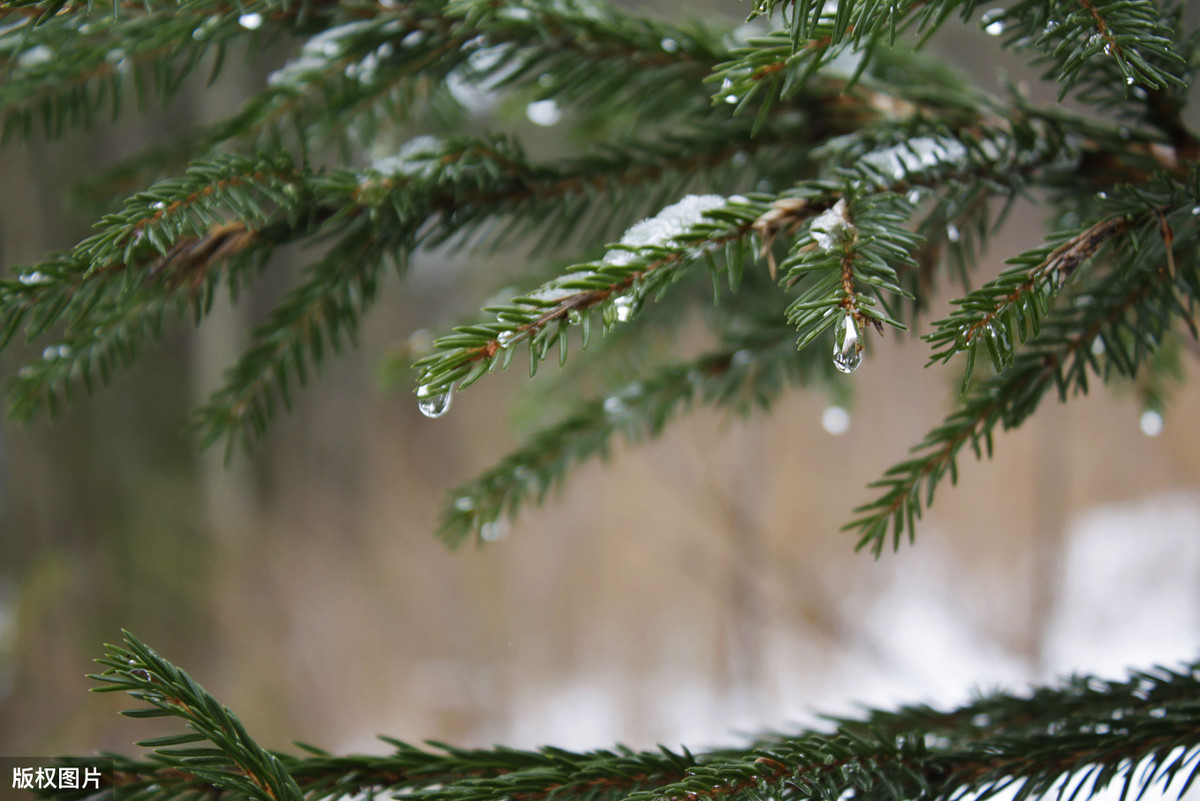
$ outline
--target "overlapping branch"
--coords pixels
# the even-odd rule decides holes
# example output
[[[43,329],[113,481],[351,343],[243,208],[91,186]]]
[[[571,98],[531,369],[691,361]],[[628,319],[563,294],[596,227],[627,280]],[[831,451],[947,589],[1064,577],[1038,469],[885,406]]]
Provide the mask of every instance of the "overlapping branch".
[[[108,801],[116,797],[146,801],[196,796],[221,801],[239,796],[269,801],[338,799],[355,794],[401,793],[419,801],[484,801],[498,797],[545,801],[552,798],[695,801],[752,801],[770,796],[835,801],[848,792],[897,801],[918,797],[946,801],[974,793],[986,797],[1014,787],[1019,797],[1043,794],[1057,787],[1070,798],[1116,783],[1135,801],[1151,787],[1195,778],[1200,753],[1198,664],[1139,672],[1124,682],[1079,677],[1026,694],[995,692],[955,709],[941,711],[927,707],[902,707],[893,712],[874,711],[859,719],[838,719],[832,731],[809,730],[761,737],[743,747],[701,753],[612,749],[576,753],[560,749],[460,749],[436,743],[426,750],[385,738],[396,750],[387,756],[336,756],[307,745],[303,756],[268,753],[257,746],[234,716],[186,674],[127,633],[123,646],[110,646],[98,690],[128,692],[141,706],[124,713],[132,717],[175,717],[186,723],[189,731],[140,743],[155,750],[151,760],[115,759],[115,773],[100,760],[106,774],[100,791],[58,791],[61,801]],[[63,762],[92,764],[85,758]]]

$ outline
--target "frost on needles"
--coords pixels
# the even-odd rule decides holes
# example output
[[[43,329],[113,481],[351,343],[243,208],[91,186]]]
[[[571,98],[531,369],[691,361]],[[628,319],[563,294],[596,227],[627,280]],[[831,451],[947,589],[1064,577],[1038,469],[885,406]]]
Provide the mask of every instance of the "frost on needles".
[[[1138,386],[1163,387],[1171,366],[1160,355],[1196,333],[1194,311],[1200,292],[1200,140],[1185,120],[1200,55],[1177,0],[1017,0],[989,9],[972,0],[759,0],[734,6],[749,23],[675,23],[596,0],[241,0],[149,0],[143,3],[15,0],[0,4],[0,136],[8,149],[105,125],[107,119],[155,106],[227,67],[229,51],[260,57],[269,41],[290,46],[290,56],[231,116],[88,175],[80,194],[101,209],[90,237],[0,280],[0,345],[22,354],[5,387],[11,417],[30,420],[106,383],[173,325],[204,325],[217,292],[239,293],[287,251],[308,259],[194,419],[200,442],[250,450],[329,356],[353,343],[384,282],[404,283],[412,257],[475,248],[495,254],[525,253],[521,289],[438,336],[412,366],[391,364],[430,418],[448,413],[453,397],[525,353],[532,374],[554,353],[568,379],[634,340],[650,345],[692,320],[705,326],[704,350],[686,359],[660,347],[636,374],[577,404],[446,499],[439,534],[449,544],[498,540],[526,505],[540,503],[582,463],[609,453],[615,440],[645,441],[702,404],[741,413],[768,408],[786,390],[847,392],[872,363],[878,338],[922,330],[906,347],[929,347],[929,365],[953,371],[961,391],[945,419],[916,442],[910,458],[884,472],[845,528],[875,556],[907,539],[965,450],[989,455],[1001,431],[1021,425],[1050,393],[1065,403],[1094,383],[1148,376]],[[717,798],[954,798],[1015,787],[1019,798],[1056,788],[1073,798],[1117,781],[1135,797],[1153,782],[1192,773],[1198,733],[1196,666],[1138,672],[1127,682],[1075,681],[1021,695],[995,694],[956,711],[907,708],[713,753],[421,749],[401,743],[379,760],[263,752],[225,707],[131,635],[104,658],[100,680],[140,702],[134,716],[180,717],[188,732],[148,742],[150,760],[120,759],[114,781],[144,801],[181,797],[292,799],[393,791],[437,801],[578,795],[661,801]],[[920,49],[932,32],[951,24],[983,29],[983,41],[1034,64],[1065,105],[1036,103],[1016,85],[991,94]],[[1039,197],[1052,213],[1042,245],[1004,257],[1007,269],[985,280],[978,266],[1010,203]],[[509,108],[563,134],[565,156],[531,150]],[[931,297],[942,289],[955,295],[950,314],[930,314]],[[1161,426],[1166,394],[1143,398]]]

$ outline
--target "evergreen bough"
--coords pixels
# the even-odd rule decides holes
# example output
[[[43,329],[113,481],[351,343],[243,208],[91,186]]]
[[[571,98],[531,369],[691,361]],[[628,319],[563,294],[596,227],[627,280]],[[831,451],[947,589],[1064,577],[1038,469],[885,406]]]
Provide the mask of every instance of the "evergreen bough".
[[[140,0],[8,0],[0,4],[0,133],[8,146],[94,126],[99,118],[166,100],[201,69],[218,74],[230,47],[256,54],[269,42],[295,41],[294,56],[230,118],[93,175],[85,193],[103,199],[132,182],[146,187],[111,204],[88,239],[0,281],[0,346],[33,345],[33,354],[6,385],[10,415],[25,420],[109,379],[175,316],[201,323],[223,285],[236,297],[285,244],[320,244],[301,279],[254,332],[249,346],[195,420],[201,441],[249,448],[329,353],[351,343],[389,265],[402,279],[413,253],[434,247],[494,249],[536,235],[559,268],[437,340],[416,365],[416,398],[427,415],[443,414],[454,395],[526,350],[532,372],[554,353],[565,364],[571,338],[598,355],[652,325],[680,325],[694,306],[711,330],[712,350],[688,362],[670,361],[576,409],[447,499],[440,535],[450,544],[489,538],[528,501],[541,501],[575,464],[607,452],[614,437],[651,438],[689,407],[765,408],[790,384],[819,385],[862,364],[871,338],[915,326],[939,283],[961,283],[954,313],[929,325],[930,363],[961,363],[963,392],[953,412],[880,480],[848,528],[875,556],[907,539],[964,448],[991,453],[995,431],[1019,426],[1052,390],[1064,401],[1100,381],[1170,373],[1180,337],[1197,335],[1193,314],[1200,295],[1200,140],[1182,118],[1200,53],[1179,1],[1017,0],[983,11],[974,0],[758,0],[747,28],[677,25],[593,0]],[[469,750],[395,742],[388,757],[338,757],[299,743],[300,755],[265,752],[230,712],[176,667],[129,634],[101,660],[100,689],[126,692],[141,704],[128,716],[181,718],[184,733],[139,743],[153,751],[144,761],[118,756],[97,798],[301,800],[398,793],[421,801],[811,799],[956,799],[971,794],[1085,798],[1114,782],[1135,799],[1156,783],[1189,786],[1200,754],[1200,663],[1135,672],[1123,683],[1080,677],[1024,694],[992,693],[950,712],[919,706],[831,721],[823,730],[764,736],[743,748],[705,752]],[[453,132],[463,86],[565,110],[583,145],[575,156],[537,160],[511,134],[421,136],[363,167],[363,143],[382,141],[405,119]],[[994,97],[920,52],[926,38],[955,16],[1043,68],[1069,106],[1035,104],[1015,86]],[[969,290],[980,252],[1015,198],[1036,196],[1053,212],[1046,244],[1011,257],[1001,275]]]

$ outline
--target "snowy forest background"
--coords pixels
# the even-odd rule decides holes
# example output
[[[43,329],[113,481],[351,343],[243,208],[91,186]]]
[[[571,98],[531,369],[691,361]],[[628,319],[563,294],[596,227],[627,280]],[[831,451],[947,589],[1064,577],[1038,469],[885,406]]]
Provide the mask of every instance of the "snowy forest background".
[[[366,326],[361,349],[334,361],[253,456],[223,468],[219,452],[199,455],[183,427],[254,319],[288,284],[287,270],[275,270],[256,286],[258,304],[218,312],[202,330],[175,333],[111,388],[50,424],[0,431],[0,754],[29,756],[127,749],[136,734],[114,712],[122,700],[87,694],[90,660],[125,627],[154,644],[233,708],[264,746],[282,748],[298,738],[335,751],[383,751],[373,734],[475,745],[704,745],[865,703],[962,700],[973,686],[1019,686],[1078,670],[1119,677],[1125,668],[1195,657],[1200,633],[1200,388],[1175,387],[1162,420],[1144,417],[1132,394],[1098,389],[1067,407],[1049,404],[984,463],[963,462],[958,489],[943,488],[915,547],[873,561],[837,532],[874,478],[941,417],[950,389],[938,372],[921,372],[926,352],[886,338],[853,378],[848,418],[830,410],[845,400],[792,392],[770,415],[741,424],[702,410],[650,446],[620,449],[608,466],[588,466],[545,509],[527,514],[507,540],[479,551],[447,552],[431,536],[441,495],[506,451],[543,413],[517,393],[527,379],[518,372],[483,383],[438,421],[420,416],[408,385],[380,388],[380,362],[405,359],[413,332],[443,328],[501,287],[512,258],[422,257],[402,290],[390,285]],[[286,58],[282,48],[247,69],[227,68],[215,93],[184,92],[163,112],[56,142],[0,151],[0,262],[21,265],[78,240],[89,217],[61,207],[77,176],[170,131],[220,116]],[[932,46],[994,88],[998,64],[1016,78],[1030,77],[979,33],[950,25]],[[480,111],[530,133],[530,147],[564,148],[550,117],[476,98]],[[993,252],[1016,252],[1038,244],[1039,212],[1022,204],[1017,219]],[[736,2],[689,3],[695,14],[739,14]],[[557,372],[545,369],[531,388],[553,398]],[[1193,376],[1200,353],[1188,353],[1184,371]]]

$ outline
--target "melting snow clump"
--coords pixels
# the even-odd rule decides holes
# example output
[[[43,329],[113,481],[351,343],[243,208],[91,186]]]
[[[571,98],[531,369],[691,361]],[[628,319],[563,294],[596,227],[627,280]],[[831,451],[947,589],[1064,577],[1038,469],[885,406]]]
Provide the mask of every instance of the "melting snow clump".
[[[655,217],[644,220],[630,227],[622,237],[620,244],[632,249],[641,247],[666,245],[685,232],[693,225],[701,221],[705,212],[726,206],[726,198],[713,194],[701,195],[688,195],[678,202],[664,208]],[[634,259],[635,253],[624,249],[609,250],[604,259],[604,263],[618,265],[628,264]]]
[[[441,155],[442,140],[435,136],[423,135],[415,137],[404,144],[396,154],[374,160],[369,168],[373,171],[386,176],[396,177],[405,176],[428,176],[435,168]]]

